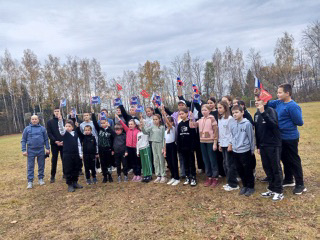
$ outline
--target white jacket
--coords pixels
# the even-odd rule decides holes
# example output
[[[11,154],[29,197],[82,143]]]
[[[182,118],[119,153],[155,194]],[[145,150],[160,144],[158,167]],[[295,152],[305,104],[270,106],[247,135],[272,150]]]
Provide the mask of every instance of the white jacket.
[[[137,150],[137,154],[139,154],[139,150],[145,149],[145,148],[149,147],[149,136],[145,134],[142,131],[137,134],[137,144],[136,148]]]
[[[232,142],[232,137],[230,129],[231,123],[233,121],[235,121],[230,115],[228,119],[222,118],[218,120],[219,137],[218,139],[219,145],[222,147],[228,147],[229,143],[231,146]]]

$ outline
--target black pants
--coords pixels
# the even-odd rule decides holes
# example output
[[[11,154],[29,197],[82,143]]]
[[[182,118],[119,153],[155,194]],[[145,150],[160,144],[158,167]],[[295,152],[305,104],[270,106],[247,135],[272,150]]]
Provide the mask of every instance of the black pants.
[[[131,165],[133,170],[134,175],[139,176],[141,175],[141,163],[140,159],[137,155],[136,148],[127,147],[128,157],[128,165],[132,164]]]
[[[84,154],[83,156],[83,160],[84,164],[85,172],[86,179],[90,179],[90,171],[93,178],[96,178],[95,161],[95,154]]]
[[[100,163],[100,158],[97,158],[95,162],[95,166],[98,170],[101,166]]]
[[[216,151],[215,150],[217,161],[219,175],[224,177],[225,175],[226,177],[226,174],[224,166],[224,158],[222,152],[219,151],[219,144]]]
[[[99,152],[101,167],[102,173],[104,177],[107,177],[110,173],[111,175],[111,161],[112,153],[111,149],[107,149],[99,148]]]
[[[227,151],[227,147],[222,147],[222,151],[221,153],[223,156],[223,163],[224,171],[226,174],[227,178],[227,182],[229,185],[230,186],[234,188],[238,186],[237,175],[238,175],[235,162],[234,163],[233,153],[232,151],[230,152]]]
[[[82,162],[78,154],[68,154],[64,153],[62,162],[63,164],[64,171],[66,178],[66,183],[69,185],[73,184],[73,182],[77,182],[78,180],[79,172],[81,168]]]
[[[268,185],[269,190],[270,190],[277,193],[281,193],[283,192],[282,181],[282,171],[280,163],[280,156],[281,148],[279,147],[260,147],[260,151],[262,163],[263,168],[267,176],[269,183],[269,187]]]
[[[175,143],[175,142],[171,143],[166,144],[166,158],[171,174],[171,178],[173,178],[177,180],[179,180],[179,173],[178,162],[177,151],[177,147]]]
[[[205,171],[205,166],[202,155],[200,144],[200,137],[198,133],[197,136],[195,139],[195,150],[197,161],[197,165],[198,169],[202,169],[204,173]],[[197,130],[198,132],[198,129]]]
[[[293,177],[295,178],[296,184],[297,185],[304,185],[303,177],[303,173],[301,161],[300,157],[298,154],[298,145],[299,139],[295,139],[293,140],[282,140],[282,144],[281,159],[283,163],[284,171],[284,179],[289,182],[293,181]]]
[[[182,150],[181,153],[184,161],[185,171],[186,177],[192,178],[196,178],[196,173],[195,162],[194,151],[192,150]]]
[[[55,178],[57,166],[58,156],[60,151],[60,155],[61,161],[63,158],[63,146],[58,146],[55,144],[51,144],[51,150],[52,154],[51,163],[51,178]]]
[[[252,188],[254,188],[254,183],[253,166],[253,160],[252,155],[250,150],[247,152],[241,153],[237,153],[233,152],[233,158],[236,165],[237,170],[240,177],[242,181],[243,187]]]
[[[117,173],[119,177],[121,174],[121,163],[123,167],[123,168],[122,171],[123,169],[123,173],[126,177],[128,175],[128,171],[127,158],[124,156],[125,152],[121,152],[119,153],[115,152],[114,156],[115,162],[117,169]]]

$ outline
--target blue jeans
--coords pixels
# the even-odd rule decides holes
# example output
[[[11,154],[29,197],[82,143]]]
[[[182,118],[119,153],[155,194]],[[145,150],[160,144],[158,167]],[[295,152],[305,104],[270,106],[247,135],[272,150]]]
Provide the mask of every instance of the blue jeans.
[[[43,154],[36,156],[29,156],[28,154],[27,161],[27,178],[28,182],[33,182],[34,176],[35,158],[37,158],[38,166],[38,179],[43,179],[44,177],[45,159],[45,155]]]
[[[216,178],[218,177],[218,166],[217,161],[216,154],[213,150],[213,143],[200,143],[203,159],[205,166],[205,170],[207,177],[211,177]]]

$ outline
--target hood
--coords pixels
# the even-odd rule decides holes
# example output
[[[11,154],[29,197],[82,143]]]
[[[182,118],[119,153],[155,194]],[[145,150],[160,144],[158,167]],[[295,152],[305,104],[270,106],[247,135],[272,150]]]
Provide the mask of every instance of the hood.
[[[249,122],[249,120],[245,118],[244,118],[239,122],[237,123],[242,124],[246,123],[244,122]]]
[[[41,125],[39,123],[35,125],[33,125],[30,121],[29,126],[32,127],[40,127]]]

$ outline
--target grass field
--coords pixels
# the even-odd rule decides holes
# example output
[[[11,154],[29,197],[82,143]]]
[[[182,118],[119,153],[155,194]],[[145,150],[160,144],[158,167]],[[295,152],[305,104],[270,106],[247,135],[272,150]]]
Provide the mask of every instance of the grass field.
[[[320,239],[319,228],[319,210],[320,164],[319,157],[320,127],[319,123],[320,109],[320,102],[301,104],[305,123],[300,129],[301,135],[299,149],[303,164],[306,186],[309,191],[301,196],[292,195],[292,188],[285,189],[285,199],[280,202],[274,203],[269,199],[260,198],[259,193],[265,191],[266,185],[256,180],[256,193],[250,197],[238,196],[238,192],[226,192],[221,189],[222,185],[215,189],[210,189],[203,187],[204,175],[198,176],[200,184],[194,188],[180,184],[177,187],[151,183],[147,184],[139,183],[101,183],[101,175],[99,175],[99,184],[92,186],[87,186],[73,193],[68,193],[66,183],[62,180],[61,169],[61,163],[59,159],[57,182],[51,185],[48,180],[50,176],[50,160],[46,159],[46,186],[37,185],[31,190],[26,190],[26,158],[22,156],[20,148],[21,135],[13,135],[0,137],[0,147],[1,151],[0,162],[0,239],[157,239]],[[260,178],[264,176],[258,156],[257,177]],[[84,185],[84,177],[79,182]]]

